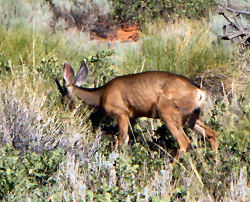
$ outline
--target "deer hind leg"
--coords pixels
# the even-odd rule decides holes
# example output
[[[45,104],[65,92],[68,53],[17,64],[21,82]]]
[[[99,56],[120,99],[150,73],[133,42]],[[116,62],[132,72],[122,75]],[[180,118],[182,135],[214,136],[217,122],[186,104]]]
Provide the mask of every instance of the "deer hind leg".
[[[198,133],[205,136],[205,137],[209,142],[214,149],[217,154],[218,152],[218,144],[217,135],[216,131],[213,130],[208,127],[199,119],[198,119],[195,124],[193,130]]]
[[[187,151],[190,146],[190,140],[183,130],[182,125],[181,116],[179,115],[175,115],[175,117],[172,117],[168,115],[171,112],[167,111],[169,112],[167,113],[162,114],[162,117],[166,124],[168,128],[176,140],[177,140],[179,147],[177,154],[175,158],[175,160],[179,160],[178,159],[181,155]]]

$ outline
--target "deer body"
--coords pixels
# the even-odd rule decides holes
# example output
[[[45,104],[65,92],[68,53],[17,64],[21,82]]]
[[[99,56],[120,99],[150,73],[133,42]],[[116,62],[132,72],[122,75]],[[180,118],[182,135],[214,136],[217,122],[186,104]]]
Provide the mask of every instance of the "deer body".
[[[129,140],[128,131],[129,120],[134,120],[139,117],[160,118],[164,121],[171,132],[176,139],[179,145],[179,150],[176,159],[184,152],[186,152],[190,145],[190,141],[183,129],[183,125],[194,130],[199,133],[205,136],[214,148],[217,153],[218,150],[217,135],[215,131],[204,125],[200,119],[200,108],[205,100],[206,92],[200,89],[188,79],[182,76],[171,73],[156,71],[127,75],[118,77],[112,80],[103,86],[98,88],[90,89],[77,87],[86,80],[88,71],[87,66],[83,60],[81,67],[76,76],[74,76],[74,72],[71,66],[67,63],[64,64],[64,76],[66,92],[62,93],[70,99],[77,98],[83,100],[86,104],[103,109],[109,116],[117,121],[119,128],[118,145],[127,144]],[[59,89],[61,88],[57,82]]]

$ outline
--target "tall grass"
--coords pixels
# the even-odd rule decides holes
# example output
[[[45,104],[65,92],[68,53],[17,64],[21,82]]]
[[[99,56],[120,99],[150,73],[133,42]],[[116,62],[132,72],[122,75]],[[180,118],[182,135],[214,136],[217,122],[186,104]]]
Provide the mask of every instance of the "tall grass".
[[[98,50],[106,49],[107,45],[106,44],[100,45],[95,42],[85,42],[89,38],[85,34],[81,34],[79,31],[74,32],[70,30],[66,32],[59,32],[53,35],[46,30],[35,30],[28,27],[24,25],[24,26],[18,28],[2,29],[0,31],[0,49],[2,52],[1,56],[1,60],[8,60],[17,65],[22,64],[29,66],[34,66],[41,64],[42,60],[53,57],[57,58],[58,61],[61,65],[65,60],[70,61],[73,65],[78,67],[80,62],[83,58],[95,53]]]
[[[58,62],[61,63],[66,60],[70,61],[73,66],[78,66],[80,61],[86,56],[92,55],[99,50],[107,48],[107,44],[100,44],[95,41],[89,41],[89,37],[88,33],[83,33],[74,29],[64,30],[66,29],[56,29],[57,33],[52,33],[51,27],[52,17],[53,15],[46,2],[34,0],[30,1],[26,0],[21,0],[17,2],[4,0],[0,0],[0,21],[1,19],[0,28],[0,49],[2,53],[0,60],[5,61],[10,61],[14,64],[24,64],[28,66],[32,65],[34,67],[42,62],[43,59],[51,57],[57,58]],[[72,3],[66,1],[63,3],[70,4]]]
[[[157,70],[169,71],[191,77],[210,69],[215,69],[223,72],[227,68],[229,67],[232,60],[234,60],[232,47],[221,44],[218,43],[215,35],[213,34],[209,25],[204,25],[204,23],[200,21],[185,21],[187,20],[177,23],[166,25],[164,23],[152,24],[148,24],[144,29],[144,33],[141,41],[136,44],[129,44],[118,46],[116,47],[117,59],[116,65],[129,71],[134,71]]]

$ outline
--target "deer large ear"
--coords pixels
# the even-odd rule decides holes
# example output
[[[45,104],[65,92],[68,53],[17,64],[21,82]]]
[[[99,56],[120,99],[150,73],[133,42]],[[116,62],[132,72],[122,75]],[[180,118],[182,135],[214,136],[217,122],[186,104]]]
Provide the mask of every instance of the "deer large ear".
[[[75,83],[73,83],[77,86],[78,86],[82,85],[85,80],[87,79],[88,73],[88,68],[84,60],[83,60],[81,64],[81,66],[78,72],[77,73],[75,80]]]
[[[63,76],[67,86],[73,85],[75,79],[73,67],[72,69],[71,65],[67,62],[64,63]]]

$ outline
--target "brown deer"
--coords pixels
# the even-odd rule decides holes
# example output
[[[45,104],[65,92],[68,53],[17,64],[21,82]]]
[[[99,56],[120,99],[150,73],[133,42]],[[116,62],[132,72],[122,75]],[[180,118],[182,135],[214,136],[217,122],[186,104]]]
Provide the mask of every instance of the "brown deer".
[[[137,119],[138,117],[161,118],[166,124],[168,128],[179,144],[179,149],[176,156],[176,159],[188,149],[190,145],[190,140],[183,130],[183,126],[192,129],[202,135],[204,135],[214,149],[217,154],[218,148],[217,135],[215,131],[207,127],[200,119],[200,109],[205,100],[206,93],[188,79],[182,76],[167,72],[157,71],[153,71],[127,75],[118,77],[110,81],[104,85],[98,88],[86,88],[78,87],[86,80],[88,73],[88,69],[83,59],[80,69],[75,77],[73,68],[65,61],[63,72],[64,84],[63,88],[56,78],[57,85],[65,101],[68,102],[77,98],[89,105],[100,108],[110,117],[117,121],[119,129],[118,141],[118,145],[127,144],[129,140],[128,129],[129,121]]]

